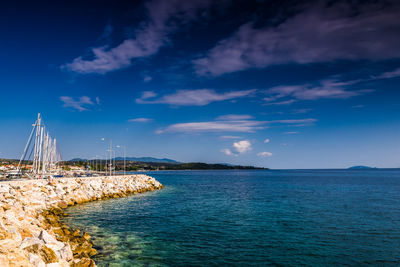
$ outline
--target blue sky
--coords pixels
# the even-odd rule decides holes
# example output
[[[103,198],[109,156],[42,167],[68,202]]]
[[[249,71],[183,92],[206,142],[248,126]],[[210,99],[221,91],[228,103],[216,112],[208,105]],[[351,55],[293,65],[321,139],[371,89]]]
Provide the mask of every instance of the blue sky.
[[[214,163],[225,162],[274,168],[341,168],[357,165],[385,167],[400,167],[400,49],[400,4],[396,1],[260,1],[215,1],[152,0],[128,3],[124,1],[84,1],[72,3],[51,2],[25,3],[16,1],[3,3],[0,12],[1,33],[0,54],[0,86],[2,94],[0,109],[0,157],[19,158],[37,113],[41,112],[50,133],[58,138],[63,159],[104,157],[109,140],[116,145],[126,146],[128,156],[166,157],[185,162],[198,161]],[[123,150],[115,148],[120,157]]]

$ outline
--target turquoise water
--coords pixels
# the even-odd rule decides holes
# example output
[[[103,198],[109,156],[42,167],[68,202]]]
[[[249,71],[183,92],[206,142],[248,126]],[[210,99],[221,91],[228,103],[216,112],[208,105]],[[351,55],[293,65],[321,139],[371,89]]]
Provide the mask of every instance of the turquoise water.
[[[310,265],[314,266],[361,265],[400,266],[400,170],[292,170],[288,171],[186,171],[154,172],[150,174],[166,186],[163,190],[125,198],[94,202],[69,208],[69,223],[90,233],[101,254],[94,258],[99,266],[259,266],[272,265],[289,266]]]

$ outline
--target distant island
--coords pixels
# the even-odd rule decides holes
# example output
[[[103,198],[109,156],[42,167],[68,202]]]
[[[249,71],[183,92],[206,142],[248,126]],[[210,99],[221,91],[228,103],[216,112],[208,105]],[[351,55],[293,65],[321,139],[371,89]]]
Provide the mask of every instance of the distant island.
[[[353,166],[348,168],[349,169],[356,169],[354,170],[363,169],[378,169],[376,167],[364,166]]]

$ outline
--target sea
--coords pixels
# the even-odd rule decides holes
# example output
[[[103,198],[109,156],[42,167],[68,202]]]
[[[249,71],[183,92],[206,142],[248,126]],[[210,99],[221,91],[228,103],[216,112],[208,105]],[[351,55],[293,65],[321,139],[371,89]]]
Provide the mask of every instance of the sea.
[[[99,252],[94,258],[98,266],[400,266],[400,169],[370,169],[366,170],[229,170],[207,171],[160,171],[147,173],[166,185],[162,190],[150,192],[123,198],[92,202],[67,208],[66,223],[89,233]]]

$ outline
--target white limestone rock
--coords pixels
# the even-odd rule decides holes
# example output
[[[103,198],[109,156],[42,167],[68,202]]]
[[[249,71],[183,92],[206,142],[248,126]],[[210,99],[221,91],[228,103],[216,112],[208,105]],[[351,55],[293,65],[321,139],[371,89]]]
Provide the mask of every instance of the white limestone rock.
[[[40,256],[35,254],[29,253],[28,258],[29,258],[29,262],[35,267],[46,267],[46,265]]]
[[[67,261],[69,261],[73,259],[73,253],[69,243],[66,243],[61,249],[56,251],[57,256],[61,259]]]
[[[36,244],[43,245],[44,245],[44,242],[38,238],[36,237],[28,237],[24,239],[21,243],[20,248],[23,249],[24,249],[31,246]]]
[[[46,244],[50,244],[58,242],[56,239],[45,230],[43,229],[39,235],[38,238],[44,242]]]

